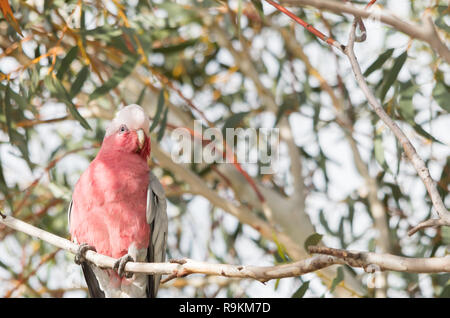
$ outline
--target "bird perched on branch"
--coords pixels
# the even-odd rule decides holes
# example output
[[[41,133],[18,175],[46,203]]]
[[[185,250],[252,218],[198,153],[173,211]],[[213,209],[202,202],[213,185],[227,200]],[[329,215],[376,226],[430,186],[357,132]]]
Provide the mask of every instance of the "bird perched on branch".
[[[127,262],[131,261],[142,262],[164,262],[168,223],[166,210],[167,206],[163,188],[157,178],[149,169],[147,161],[151,150],[151,144],[149,136],[149,121],[141,106],[133,104],[125,107],[119,111],[107,128],[100,151],[76,184],[69,208],[69,226],[72,240],[80,245],[80,249],[74,261],[81,265],[91,297],[156,297],[161,276],[157,275],[135,274],[125,273],[124,269]],[[101,269],[85,259],[84,254],[88,249],[118,259],[113,269]]]

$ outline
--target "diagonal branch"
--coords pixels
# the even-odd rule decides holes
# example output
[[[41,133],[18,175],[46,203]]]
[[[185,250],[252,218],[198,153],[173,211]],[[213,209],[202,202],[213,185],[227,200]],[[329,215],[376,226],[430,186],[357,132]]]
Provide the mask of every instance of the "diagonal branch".
[[[347,47],[346,46],[345,53],[349,60],[357,82],[367,99],[369,104],[379,117],[394,134],[401,144],[406,155],[413,165],[415,169],[425,186],[431,199],[433,205],[441,221],[441,225],[450,225],[450,213],[446,208],[436,186],[435,182],[432,178],[426,165],[422,158],[418,155],[416,150],[404,133],[391,117],[387,114],[382,106],[378,101],[368,86],[365,80],[358,62],[353,49],[354,48],[356,25],[356,19],[352,25],[352,26]],[[415,228],[408,233],[410,235],[414,234],[418,229]]]

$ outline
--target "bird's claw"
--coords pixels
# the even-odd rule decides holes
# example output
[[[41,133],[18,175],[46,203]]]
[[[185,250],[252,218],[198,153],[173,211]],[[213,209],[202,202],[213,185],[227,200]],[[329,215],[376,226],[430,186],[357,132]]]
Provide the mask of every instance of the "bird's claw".
[[[125,267],[128,262],[133,262],[135,261],[131,255],[127,254],[116,260],[113,267],[113,268],[121,278],[125,276],[127,278],[131,278],[133,277],[133,273],[131,272],[126,272],[125,274]]]
[[[78,251],[75,256],[74,262],[78,265],[82,264],[81,263],[86,261],[85,254],[88,250],[92,250],[92,251],[96,252],[96,251],[95,247],[91,246],[86,243],[81,243],[83,244],[80,244]]]

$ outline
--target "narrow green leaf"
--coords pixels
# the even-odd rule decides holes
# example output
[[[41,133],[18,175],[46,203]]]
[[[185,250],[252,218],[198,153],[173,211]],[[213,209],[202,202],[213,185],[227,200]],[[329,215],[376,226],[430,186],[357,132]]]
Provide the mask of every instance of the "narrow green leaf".
[[[78,46],[73,46],[68,52],[61,62],[60,66],[57,72],[57,78],[61,80],[68,69],[70,65],[77,56],[78,52]]]
[[[274,232],[273,234],[273,240],[277,247],[277,252],[278,256],[283,262],[287,262],[288,261],[288,257],[286,251],[286,250],[282,243],[280,243],[278,239],[276,234]]]
[[[442,239],[442,243],[448,245],[450,245],[450,227],[448,226],[442,226],[441,231]]]
[[[435,142],[442,144],[442,142],[437,139],[430,134],[420,125],[415,122],[415,118],[416,112],[413,105],[412,98],[404,98],[402,97],[397,105],[397,109],[399,114],[401,118],[411,125],[414,130],[419,134],[424,137]]]
[[[151,132],[155,129],[159,122],[159,119],[162,113],[165,103],[165,90],[163,89],[161,89],[158,98],[157,107],[156,111],[152,124],[150,128],[150,132]]]
[[[414,120],[416,113],[412,100],[412,98],[401,98],[396,108],[401,118],[408,122],[414,122]]]
[[[278,109],[276,116],[276,121],[275,119],[274,127],[276,127],[284,114],[284,113],[290,109],[292,109],[292,106],[286,103],[283,103]]]
[[[382,135],[381,133],[377,133],[375,136],[374,143],[374,152],[375,158],[376,160],[383,169],[389,169],[386,162],[384,154],[384,151],[382,139]]]
[[[368,243],[368,251],[371,252],[375,252],[376,246],[376,240],[373,238],[371,238]]]
[[[251,0],[251,1],[256,9],[262,20],[263,18],[264,20],[264,13],[263,8],[262,1],[256,0]]]
[[[15,274],[15,272],[7,265],[1,261],[0,262],[0,267],[6,270],[12,274]],[[1,212],[3,212],[2,210]]]
[[[440,107],[446,111],[450,113],[450,87],[446,85],[443,81],[438,81],[435,86],[432,93],[433,97]]]
[[[282,104],[278,108],[278,109],[274,126],[275,127],[277,126],[283,115],[288,114],[292,111],[294,111],[298,109],[303,104],[306,102],[306,94],[302,91],[303,92],[290,94],[284,96]]]
[[[344,218],[341,218],[337,234],[343,247],[347,247],[345,246],[347,245],[345,241],[344,230]]]
[[[237,17],[237,37],[239,38],[241,34],[241,25],[242,7],[242,0],[238,0],[238,4]]]
[[[448,33],[450,33],[450,25],[445,18],[448,17],[448,12],[445,12],[449,9],[448,5],[444,5],[442,4],[437,6],[439,14],[436,20],[434,21],[435,25],[442,29]]]
[[[274,286],[274,287],[275,292],[278,288],[279,286],[279,284],[281,280],[279,277],[278,280],[277,278]]]
[[[324,215],[323,209],[322,208],[319,212],[319,218],[321,225],[325,227],[326,231],[331,234],[335,235],[335,234],[331,229],[329,226],[327,221]]]
[[[222,129],[225,135],[226,128],[236,128],[239,124],[250,112],[248,111],[246,112],[241,112],[232,114],[231,116],[226,119]]]
[[[320,149],[319,155],[317,161],[317,162],[323,174],[325,182],[325,186],[327,190],[328,187],[329,179],[327,171],[327,167],[328,159],[329,159],[322,150],[320,147]]]
[[[9,87],[9,81],[5,89],[5,98],[3,104],[3,111],[5,116],[8,133],[10,143],[16,146],[22,154],[22,158],[26,161],[30,169],[35,165],[30,161],[29,157],[28,142],[27,137],[25,132],[25,136],[16,131],[12,126],[13,118],[13,108],[11,103],[11,99],[13,98],[14,94],[18,95]]]
[[[91,101],[107,93],[114,88],[125,78],[132,72],[135,66],[139,60],[139,55],[132,55],[123,63],[121,67],[114,72],[111,78],[106,81],[103,85],[94,90],[94,91],[90,96],[90,101]]]
[[[444,144],[439,140],[437,139],[426,131],[422,126],[414,122],[415,123],[411,123],[411,125],[416,132],[427,139],[431,140],[440,144]]]
[[[335,289],[338,285],[338,284],[342,282],[344,278],[344,273],[343,268],[341,265],[337,270],[337,274],[335,278],[334,278],[330,289],[330,293],[333,293]]]
[[[314,106],[313,122],[313,126],[314,132],[318,133],[318,125],[320,117],[320,113],[322,108],[322,106],[315,103]]]
[[[314,233],[308,237],[305,241],[304,246],[305,250],[308,251],[308,247],[310,246],[314,246],[320,243],[323,237],[323,235],[316,233]]]
[[[45,77],[44,82],[49,91],[61,101],[65,103],[69,111],[74,118],[86,129],[91,130],[91,128],[88,123],[81,115],[78,111],[76,107],[73,103],[69,94],[63,85],[58,78],[54,78],[50,75]]]
[[[136,100],[135,104],[140,105],[142,104],[143,99],[145,95],[146,90],[146,86],[145,88],[144,86],[140,93],[137,100]]]
[[[168,108],[166,108],[161,122],[160,128],[158,132],[157,139],[158,143],[163,138],[165,129],[166,127],[168,112]]]
[[[450,283],[446,285],[443,289],[440,295],[439,294],[439,298],[450,298]]]
[[[366,70],[363,75],[366,77],[368,76],[376,70],[383,66],[384,63],[391,57],[394,50],[395,49],[391,48],[382,53]]]
[[[346,201],[346,202],[348,206],[348,219],[350,223],[352,232],[353,234],[353,225],[352,227],[355,211],[355,206],[354,208],[355,201],[349,196]]]
[[[380,89],[380,100],[383,102],[387,93],[387,92],[392,85],[396,80],[401,69],[405,62],[407,58],[407,51],[406,51],[396,58],[394,64],[392,68],[388,73],[386,79],[384,80],[382,85]]]
[[[105,25],[97,27],[93,29],[88,30],[84,27],[81,28],[80,35],[84,37],[89,36],[90,36],[97,40],[102,40],[109,43],[109,41],[113,38],[120,36],[123,34],[123,29],[109,24],[105,24]],[[83,13],[82,18],[84,15],[84,10]]]
[[[152,49],[152,52],[156,53],[169,54],[173,54],[182,51],[188,47],[195,45],[199,40],[200,39],[191,39],[174,45],[166,46],[161,47]]]
[[[11,96],[14,92],[10,87],[8,82],[5,93],[5,98],[3,104],[3,110],[6,120],[7,127],[9,139],[10,143],[14,145],[18,148],[21,153],[23,158],[31,169],[33,168],[33,164],[29,158],[28,143],[27,138],[12,128],[12,113]]]
[[[309,281],[308,281],[304,283],[303,283],[291,297],[292,298],[303,298],[303,297],[308,289],[309,287]]]
[[[18,106],[23,110],[28,109],[29,104],[26,98],[20,94],[17,93],[9,87],[9,82],[6,87],[4,85],[0,83],[0,88],[5,89],[5,91],[8,91],[9,99],[8,97],[9,102],[11,99],[15,101]]]
[[[84,66],[77,75],[77,76],[71,87],[70,92],[69,94],[71,98],[74,98],[80,91],[89,74],[89,68],[88,66]]]
[[[4,194],[8,193],[9,192],[8,187],[5,180],[3,171],[3,167],[2,162],[0,157],[0,191]],[[12,207],[12,201],[10,196],[5,196],[6,199],[11,207]]]
[[[10,142],[16,146],[17,146],[22,155],[22,157],[27,163],[31,170],[35,165],[30,161],[29,157],[28,142],[27,137],[17,132],[16,130],[12,129],[10,132]]]

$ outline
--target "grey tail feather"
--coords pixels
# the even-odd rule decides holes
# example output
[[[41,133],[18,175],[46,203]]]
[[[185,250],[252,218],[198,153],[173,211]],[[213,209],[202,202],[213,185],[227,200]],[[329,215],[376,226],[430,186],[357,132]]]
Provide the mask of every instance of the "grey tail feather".
[[[156,298],[156,294],[154,286],[154,279],[153,275],[149,275],[148,277],[147,294],[147,298]]]
[[[104,293],[101,289],[94,273],[90,266],[87,262],[82,262],[82,265],[81,263],[83,273],[88,287],[90,297],[93,298],[105,298],[105,294]]]
[[[148,275],[147,294],[147,298],[156,298],[158,292],[161,276],[162,275]],[[152,250],[151,246],[148,250],[147,257],[147,262],[154,262],[153,248]]]

